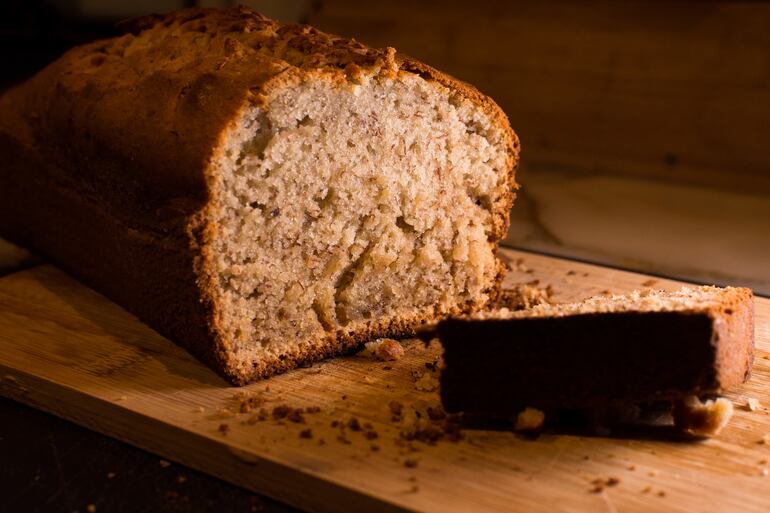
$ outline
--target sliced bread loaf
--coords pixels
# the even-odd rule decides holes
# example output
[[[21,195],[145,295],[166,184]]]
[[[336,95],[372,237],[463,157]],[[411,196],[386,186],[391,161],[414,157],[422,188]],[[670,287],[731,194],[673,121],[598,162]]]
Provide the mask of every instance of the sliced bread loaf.
[[[519,143],[501,109],[477,90],[392,49],[378,50],[304,26],[282,25],[243,7],[222,10],[198,9],[144,18],[127,25],[126,35],[74,48],[29,81],[0,98],[0,233],[47,256],[201,358],[234,383],[243,383],[359,346],[368,338],[408,334],[423,322],[477,310],[496,296],[503,269],[495,254],[497,241],[506,233],[514,192]]]
[[[444,366],[441,376],[441,397],[447,411],[514,416],[528,407],[543,410],[600,408],[616,404],[633,404],[648,401],[681,401],[693,396],[718,394],[747,380],[752,366],[754,332],[752,291],[745,288],[721,288],[704,286],[671,292],[649,290],[623,295],[593,297],[581,302],[555,305],[542,304],[526,310],[512,311],[505,309],[439,323],[437,331],[444,350]]]

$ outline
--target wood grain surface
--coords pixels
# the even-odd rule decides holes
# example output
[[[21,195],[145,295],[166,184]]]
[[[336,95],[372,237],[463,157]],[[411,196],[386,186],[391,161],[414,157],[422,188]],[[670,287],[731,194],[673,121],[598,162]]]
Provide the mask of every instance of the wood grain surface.
[[[764,404],[770,405],[770,299],[756,299],[757,355],[752,380],[730,396],[736,404],[736,415],[721,436],[707,441],[688,441],[653,432],[609,437],[546,433],[533,440],[505,431],[464,430],[461,441],[440,440],[436,445],[402,439],[403,424],[391,418],[390,400],[418,408],[439,403],[429,365],[439,354],[438,348],[408,340],[406,357],[396,362],[380,362],[359,354],[338,358],[239,389],[231,387],[197,361],[114,304],[53,267],[45,265],[10,274],[0,280],[0,393],[293,505],[313,512],[350,511],[492,512],[497,511],[767,511],[770,507],[770,478],[763,469],[770,466],[770,445],[762,443],[763,435],[770,434],[770,418]],[[678,282],[508,250],[504,252],[513,262],[507,285],[539,280],[538,286],[552,285],[557,301],[571,300],[606,291],[620,292],[647,286],[669,288],[681,286]],[[277,406],[318,407],[321,411],[303,414],[303,423],[282,419],[254,420],[254,413],[240,413],[240,395],[246,391],[264,399],[269,413]],[[335,421],[346,426],[352,417],[371,426],[360,431],[331,426]],[[595,492],[593,481],[615,478],[618,483]],[[762,406],[751,412],[745,405],[749,397],[757,398]]]

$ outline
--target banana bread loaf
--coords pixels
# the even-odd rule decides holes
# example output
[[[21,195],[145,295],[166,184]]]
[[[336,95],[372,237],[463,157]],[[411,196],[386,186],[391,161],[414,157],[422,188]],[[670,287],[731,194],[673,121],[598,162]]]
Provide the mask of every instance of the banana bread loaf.
[[[222,9],[194,9],[134,20],[124,35],[75,48],[0,100],[0,235],[42,253],[208,363],[238,385],[358,346],[370,338],[408,334],[423,322],[477,310],[497,295],[503,267],[495,255],[497,242],[505,233],[514,196],[519,143],[501,109],[477,90],[391,49],[378,50],[304,26],[278,24],[245,7]]]
[[[546,411],[569,409],[600,409],[608,405],[635,404],[648,401],[685,401],[694,396],[718,394],[747,380],[751,371],[754,344],[753,297],[751,289],[704,287],[684,288],[677,292],[646,291],[608,297],[597,296],[578,303],[543,305],[520,311],[496,311],[440,322],[437,329],[444,351],[444,367],[440,378],[442,403],[447,411],[513,417],[528,407]]]

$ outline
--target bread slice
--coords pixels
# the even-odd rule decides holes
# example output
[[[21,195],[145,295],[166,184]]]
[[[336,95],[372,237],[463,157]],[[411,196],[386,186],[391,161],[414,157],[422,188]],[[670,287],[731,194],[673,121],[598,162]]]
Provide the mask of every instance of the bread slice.
[[[649,290],[623,295],[593,297],[581,302],[551,305],[545,304],[521,311],[500,310],[439,323],[437,331],[444,350],[444,368],[441,375],[441,397],[446,411],[513,416],[528,407],[546,411],[565,409],[590,409],[619,404],[635,404],[648,401],[681,401],[693,396],[718,394],[747,380],[752,369],[754,332],[752,291],[744,288],[702,286],[671,292]]]
[[[220,10],[194,9],[133,21],[125,35],[76,48],[0,99],[0,234],[42,253],[201,358],[234,383],[243,383],[356,347],[369,338],[407,334],[424,322],[479,309],[497,294],[503,268],[495,254],[497,241],[506,233],[514,192],[519,143],[501,109],[475,89],[391,49],[378,50],[304,26],[278,24],[245,7]]]

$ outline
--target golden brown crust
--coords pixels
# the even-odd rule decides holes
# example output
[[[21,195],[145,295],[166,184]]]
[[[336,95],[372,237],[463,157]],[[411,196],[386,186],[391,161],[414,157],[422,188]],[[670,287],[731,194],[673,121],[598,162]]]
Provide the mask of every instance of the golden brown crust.
[[[725,294],[724,298],[720,305],[708,311],[713,320],[714,332],[712,343],[716,353],[716,392],[724,391],[748,380],[751,372],[754,353],[754,316],[753,293],[751,289],[745,288],[730,288]]]
[[[400,72],[416,73],[443,86],[481,107],[494,124],[502,128],[508,152],[506,179],[500,183],[489,239],[494,246],[507,232],[509,210],[513,202],[519,143],[500,107],[474,88],[395,51],[369,48],[355,41],[325,34],[309,26],[279,24],[243,6],[225,9],[189,9],[166,15],[140,18],[124,25],[127,34],[72,49],[29,81],[0,97],[0,133],[18,154],[18,165],[3,167],[3,181],[26,165],[35,168],[22,175],[17,190],[29,191],[30,182],[51,185],[44,195],[63,210],[73,209],[73,223],[86,223],[92,209],[105,221],[96,229],[76,232],[70,240],[57,236],[43,218],[28,220],[27,227],[4,221],[0,227],[5,235],[40,250],[97,289],[102,290],[164,334],[176,340],[234,382],[242,383],[344,351],[374,336],[392,336],[409,333],[421,323],[436,318],[433,311],[381,324],[369,324],[354,333],[345,333],[280,360],[249,369],[233,359],[222,330],[213,291],[215,282],[209,244],[216,230],[209,213],[214,160],[222,149],[224,135],[248,105],[263,105],[274,90],[321,75],[341,83],[358,80],[361,73],[393,76]],[[137,271],[144,265],[157,277],[169,263],[154,254],[153,245],[173,247],[173,254],[184,260],[184,273],[170,273],[163,290],[182,289],[184,300],[154,300],[148,292],[158,285]],[[93,249],[106,232],[115,237],[115,247],[103,252],[107,263],[92,269],[81,269],[83,252]],[[7,187],[7,216],[23,216],[24,207]],[[191,328],[170,319],[187,308],[202,321]],[[120,254],[120,244],[131,248],[132,265],[118,265],[112,274],[104,267],[113,259],[119,263],[129,257]],[[68,207],[71,193],[82,196],[83,203]],[[134,246],[133,234],[142,234],[149,244]],[[494,297],[502,277],[502,268],[489,292]],[[457,309],[466,313],[483,305],[473,304]]]

